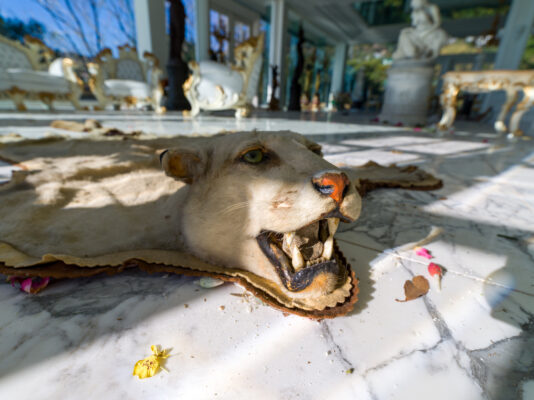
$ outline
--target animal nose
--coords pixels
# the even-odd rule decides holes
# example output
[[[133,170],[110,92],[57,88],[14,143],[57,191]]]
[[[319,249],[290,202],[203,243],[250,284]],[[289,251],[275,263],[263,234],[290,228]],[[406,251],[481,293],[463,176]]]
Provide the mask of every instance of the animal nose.
[[[350,184],[350,180],[345,173],[338,171],[324,171],[315,175],[312,179],[312,183],[314,187],[319,193],[327,195],[332,198],[335,202],[339,204],[343,201]]]

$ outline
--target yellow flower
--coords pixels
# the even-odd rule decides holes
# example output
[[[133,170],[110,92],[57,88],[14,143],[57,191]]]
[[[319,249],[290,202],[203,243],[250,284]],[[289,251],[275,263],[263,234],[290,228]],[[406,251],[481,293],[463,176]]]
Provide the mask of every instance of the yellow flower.
[[[133,374],[138,376],[141,379],[154,376],[158,369],[159,368],[166,370],[160,364],[165,359],[169,357],[166,350],[159,351],[158,346],[152,345],[151,348],[153,354],[145,359],[137,361],[134,367]]]

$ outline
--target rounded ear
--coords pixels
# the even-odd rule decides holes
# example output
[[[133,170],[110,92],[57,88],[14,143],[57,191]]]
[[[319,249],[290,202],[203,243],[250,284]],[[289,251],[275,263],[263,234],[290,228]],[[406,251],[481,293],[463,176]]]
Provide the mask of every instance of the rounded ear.
[[[320,156],[323,156],[322,147],[320,144],[313,142],[310,141],[310,145],[309,146],[310,150]]]
[[[174,178],[182,181],[188,184],[192,184],[204,171],[205,164],[199,154],[189,150],[177,149],[168,149],[160,154],[160,162],[167,175]]]
[[[304,137],[306,145],[311,151],[320,156],[323,156],[322,150],[322,146],[319,144]]]

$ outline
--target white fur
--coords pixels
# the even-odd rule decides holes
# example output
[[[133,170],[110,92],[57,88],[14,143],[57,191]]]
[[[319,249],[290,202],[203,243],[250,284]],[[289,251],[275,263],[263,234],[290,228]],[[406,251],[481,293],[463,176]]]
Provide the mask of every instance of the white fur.
[[[183,147],[187,152],[195,151],[204,168],[189,166],[192,171],[203,170],[201,174],[196,173],[182,209],[180,230],[184,237],[187,248],[198,257],[223,266],[244,269],[282,285],[274,268],[259,247],[256,238],[264,229],[284,233],[296,230],[317,220],[337,207],[333,199],[316,191],[312,184],[312,177],[322,171],[339,170],[308,148],[318,146],[302,136],[291,132],[245,132],[213,137],[209,139],[190,139]],[[359,217],[362,201],[352,184],[340,208],[347,217],[353,220]],[[274,153],[274,159],[254,166],[239,159],[240,154],[253,146],[260,146],[270,153]],[[168,157],[180,157],[180,147],[168,152]],[[298,298],[298,294],[287,292],[291,296]],[[164,165],[169,164],[166,158]]]

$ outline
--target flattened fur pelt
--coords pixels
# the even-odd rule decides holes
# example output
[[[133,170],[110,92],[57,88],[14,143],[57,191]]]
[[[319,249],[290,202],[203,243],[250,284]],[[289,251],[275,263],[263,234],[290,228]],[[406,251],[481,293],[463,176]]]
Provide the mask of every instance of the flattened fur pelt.
[[[180,189],[184,184],[164,175],[159,165],[159,154],[165,149],[176,146],[180,138],[128,139],[112,137],[92,137],[85,139],[51,138],[39,140],[27,140],[0,146],[0,158],[21,166],[21,170],[15,172],[10,182],[0,186],[0,267],[0,272],[7,273],[28,268],[41,276],[45,267],[55,265],[59,277],[67,277],[88,275],[78,268],[94,268],[108,273],[112,267],[121,270],[135,259],[147,270],[151,264],[155,270],[176,268],[177,273],[192,272],[221,277],[221,269],[187,253],[184,249],[175,210],[183,193]],[[253,274],[226,268],[224,272],[229,280],[238,282],[252,290],[262,287],[265,299],[274,306],[290,312],[317,318],[331,317],[348,312],[356,300],[357,286],[348,289],[350,306],[341,304],[335,298],[324,304],[310,305],[284,296],[268,283],[259,281]],[[349,171],[361,193],[377,187],[403,187],[431,189],[441,186],[441,181],[419,170],[381,167],[375,164],[368,164],[360,170]]]

